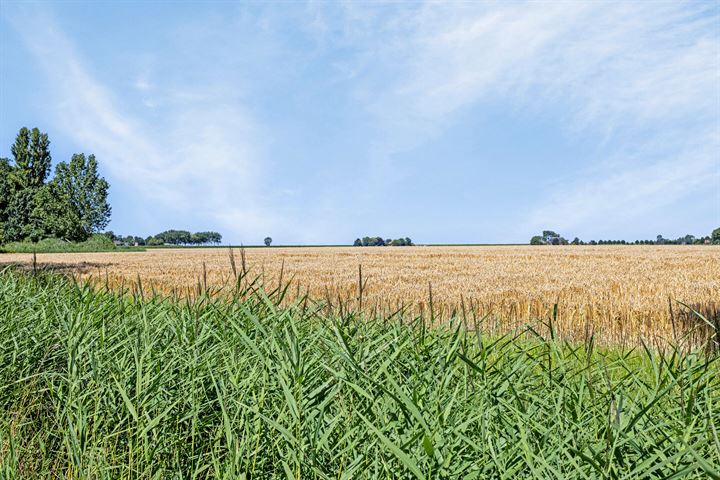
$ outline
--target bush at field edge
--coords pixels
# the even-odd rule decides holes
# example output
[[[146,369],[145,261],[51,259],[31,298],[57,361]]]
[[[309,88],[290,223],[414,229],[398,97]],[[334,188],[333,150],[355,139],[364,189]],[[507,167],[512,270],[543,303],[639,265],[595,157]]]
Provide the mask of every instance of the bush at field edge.
[[[116,250],[116,247],[112,241],[105,236],[100,234],[95,234],[87,240],[83,242],[69,242],[61,239],[53,238],[49,238],[41,240],[35,243],[31,242],[13,242],[0,246],[0,252],[9,253],[52,253],[75,252],[90,252],[109,251]]]

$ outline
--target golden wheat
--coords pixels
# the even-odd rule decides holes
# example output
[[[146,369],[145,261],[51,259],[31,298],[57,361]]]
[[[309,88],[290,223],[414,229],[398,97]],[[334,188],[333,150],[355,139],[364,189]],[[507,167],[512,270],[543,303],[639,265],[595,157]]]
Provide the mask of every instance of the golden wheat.
[[[290,282],[288,301],[306,294],[331,306],[357,309],[362,305],[363,312],[385,314],[404,308],[407,315],[422,315],[438,323],[447,319],[455,312],[464,316],[466,322],[482,322],[483,328],[507,331],[525,322],[555,320],[554,327],[559,335],[571,340],[586,338],[590,332],[603,343],[637,343],[639,339],[668,338],[681,334],[681,326],[688,322],[687,309],[674,301],[680,301],[715,319],[720,308],[720,246],[667,246],[537,247],[509,246],[487,247],[419,247],[258,248],[243,249],[245,267],[241,266],[241,251],[234,249],[239,271],[246,267],[250,276],[262,276],[266,285],[277,285],[282,271],[284,282]],[[37,254],[38,264],[71,269],[77,275],[116,287],[141,282],[146,292],[191,294],[202,283],[210,287],[233,284],[228,248],[212,249],[152,249],[145,252],[78,253],[74,254]],[[0,263],[29,263],[32,257],[24,253],[0,255]],[[359,296],[359,269],[362,265],[363,291]]]

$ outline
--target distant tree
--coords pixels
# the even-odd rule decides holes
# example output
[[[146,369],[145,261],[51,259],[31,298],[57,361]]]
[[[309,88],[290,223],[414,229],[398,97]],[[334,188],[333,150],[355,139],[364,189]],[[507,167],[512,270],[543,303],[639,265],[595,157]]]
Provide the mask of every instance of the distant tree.
[[[560,235],[553,231],[551,231],[547,230],[542,232],[542,236],[545,243],[546,244],[554,244],[556,245],[559,244],[559,240],[556,244],[553,239],[559,239],[560,236]]]
[[[191,233],[185,230],[177,230],[171,229],[159,233],[154,236],[149,237],[145,240],[147,245],[161,245],[165,244],[174,245],[204,245],[209,243],[218,244],[222,242],[222,236],[220,233],[211,231]]]
[[[572,241],[571,243],[574,245],[580,245],[580,239],[577,237],[575,237]]]
[[[594,240],[592,240],[588,243],[591,245],[596,245],[599,243]]]
[[[530,243],[532,245],[544,245],[545,243],[544,239],[542,236],[536,235],[531,238]]]
[[[192,238],[192,234],[189,231],[179,230],[175,232],[175,240],[176,244],[181,245],[185,245],[190,244]]]
[[[271,246],[272,240],[272,238],[268,236],[264,238],[264,243],[267,247]]]
[[[216,244],[220,242],[221,235],[219,233],[210,231],[203,232],[196,232],[191,235],[191,243],[198,245],[204,245],[210,243]]]
[[[720,228],[717,228],[712,231],[710,238],[712,243],[715,244],[720,244]]]
[[[354,241],[353,245],[356,246],[410,246],[414,245],[409,237],[393,239],[389,238],[385,239],[379,236],[371,237],[367,237],[359,238]]]
[[[192,235],[189,231],[181,230],[176,230],[172,229],[160,233],[154,236],[165,244],[176,245],[185,245],[190,244],[192,239]]]

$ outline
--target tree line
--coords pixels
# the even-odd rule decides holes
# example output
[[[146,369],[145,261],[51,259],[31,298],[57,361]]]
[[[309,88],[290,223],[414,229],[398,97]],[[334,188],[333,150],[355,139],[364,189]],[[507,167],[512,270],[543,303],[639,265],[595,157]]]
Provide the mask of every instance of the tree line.
[[[190,245],[195,246],[212,244],[216,245],[222,242],[222,234],[213,231],[199,232],[192,233],[185,230],[172,230],[172,229],[144,238],[139,236],[129,235],[128,236],[116,235],[112,231],[104,232],[104,234],[117,245],[126,246],[150,246],[173,245]]]
[[[715,228],[710,235],[698,237],[690,234],[674,239],[667,239],[658,234],[655,240],[637,240],[633,241],[619,240],[591,240],[587,242],[581,240],[577,237],[570,241],[553,231],[546,230],[540,235],[533,236],[530,241],[530,245],[634,245],[690,245],[713,244],[720,244],[720,228]]]
[[[412,246],[414,245],[409,237],[394,239],[389,239],[391,238],[384,239],[381,237],[365,237],[356,239],[353,244],[355,246]]]
[[[109,183],[98,174],[98,162],[93,154],[86,157],[84,153],[73,154],[69,162],[59,162],[55,168],[54,175],[50,177],[52,159],[48,135],[36,128],[30,129],[23,127],[19,131],[11,148],[12,159],[0,158],[0,243],[23,241],[35,242],[47,238],[55,238],[71,241],[83,241],[106,227],[110,220],[111,208],[107,200]]]

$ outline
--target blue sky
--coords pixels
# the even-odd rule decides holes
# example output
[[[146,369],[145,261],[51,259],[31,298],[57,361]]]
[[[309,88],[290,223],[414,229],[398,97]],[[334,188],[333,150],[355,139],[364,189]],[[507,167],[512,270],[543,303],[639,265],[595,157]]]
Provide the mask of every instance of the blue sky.
[[[268,234],[279,244],[347,243],[363,235],[406,236],[427,243],[486,243],[525,242],[538,231],[551,228],[569,237],[626,239],[704,235],[720,225],[720,2],[447,2],[443,3],[315,2],[3,2],[0,6],[0,155],[7,156],[18,128],[36,126],[50,134],[54,162],[66,160],[75,152],[95,153],[111,186],[112,231],[146,236],[169,228],[221,231],[228,243],[257,244]]]

